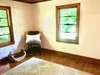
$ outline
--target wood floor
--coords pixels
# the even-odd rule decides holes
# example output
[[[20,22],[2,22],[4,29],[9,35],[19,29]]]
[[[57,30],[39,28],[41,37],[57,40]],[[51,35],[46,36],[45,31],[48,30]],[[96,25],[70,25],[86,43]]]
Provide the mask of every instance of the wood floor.
[[[74,68],[79,70],[84,71],[91,73],[93,73],[93,75],[100,75],[100,60],[98,60],[90,58],[79,56],[65,53],[61,52],[59,52],[51,50],[41,49],[41,53],[34,53],[30,55],[27,55],[25,59],[23,61],[19,62],[11,63],[6,57],[4,60],[0,61],[0,71],[1,73],[6,71],[12,68],[25,61],[32,57],[37,57],[38,58],[43,59],[54,62],[60,64]]]

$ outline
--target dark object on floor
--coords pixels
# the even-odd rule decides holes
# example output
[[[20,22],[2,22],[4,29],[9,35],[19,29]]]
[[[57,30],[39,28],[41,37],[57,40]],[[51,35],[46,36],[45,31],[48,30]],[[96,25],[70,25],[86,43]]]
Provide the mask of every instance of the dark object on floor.
[[[13,54],[10,53],[8,56],[9,60],[12,62],[18,62],[24,59],[26,55],[26,52],[23,50],[20,51],[20,52]]]

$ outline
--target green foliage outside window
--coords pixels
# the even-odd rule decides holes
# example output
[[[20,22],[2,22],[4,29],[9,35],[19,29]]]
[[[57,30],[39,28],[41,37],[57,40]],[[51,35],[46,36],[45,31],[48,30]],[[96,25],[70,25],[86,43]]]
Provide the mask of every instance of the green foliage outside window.
[[[77,9],[76,8],[73,8],[69,9],[64,9],[60,10],[60,24],[62,25],[62,29],[61,30],[66,33],[73,32],[75,32],[75,28],[77,16]]]
[[[6,10],[2,10],[1,8],[0,13],[0,18],[7,18],[7,15],[6,12],[7,14]]]
[[[56,35],[57,41],[71,43],[78,44],[79,32],[79,21],[80,17],[79,19],[80,15],[80,3],[76,3],[74,4],[70,4],[66,5],[56,6],[56,18],[57,30],[56,28],[57,32],[56,30],[57,36]]]
[[[6,10],[0,10],[0,43],[11,41],[10,40],[9,31],[10,33],[9,28],[7,20],[7,14]]]
[[[6,6],[0,6],[0,47],[1,47],[12,44],[14,43],[13,36],[13,32],[12,29],[13,31],[12,27],[11,14],[10,7]]]

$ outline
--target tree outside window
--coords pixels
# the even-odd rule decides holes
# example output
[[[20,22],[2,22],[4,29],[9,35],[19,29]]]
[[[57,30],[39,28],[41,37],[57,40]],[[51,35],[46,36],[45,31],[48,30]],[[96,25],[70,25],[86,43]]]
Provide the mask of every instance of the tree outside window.
[[[6,6],[0,6],[0,47],[1,47],[13,44],[14,43],[13,32],[12,23],[11,16],[11,12],[10,7]]]
[[[57,36],[57,41],[71,43],[76,43],[77,44],[78,43],[79,35],[79,23],[80,9],[80,4],[78,3],[74,4],[65,5],[57,6],[56,9],[56,17],[57,29],[56,33],[57,35],[56,38]]]

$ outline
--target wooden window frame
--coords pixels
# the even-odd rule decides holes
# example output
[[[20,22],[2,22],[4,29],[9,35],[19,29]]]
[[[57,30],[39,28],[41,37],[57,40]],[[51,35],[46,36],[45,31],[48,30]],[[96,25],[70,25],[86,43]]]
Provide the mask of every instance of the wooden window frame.
[[[56,41],[61,42],[70,43],[74,44],[78,44],[79,42],[79,28],[80,14],[80,3],[76,3],[74,4],[70,4],[66,5],[56,6]],[[69,9],[70,8],[77,8],[77,19],[76,23],[77,21],[76,28],[76,34],[77,32],[76,39],[75,40],[69,39],[65,39],[67,40],[63,39],[60,39],[59,36],[59,31],[60,27],[59,29],[60,25],[60,10],[63,9]]]
[[[11,12],[11,8],[8,6],[0,6],[0,10],[6,10],[7,14],[6,12],[7,16],[7,18],[8,26],[6,26],[10,28],[9,29],[10,41],[9,42],[1,43],[0,42],[0,47],[3,47],[8,46],[14,44],[14,39],[13,30],[12,21]]]

